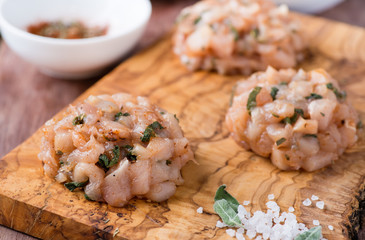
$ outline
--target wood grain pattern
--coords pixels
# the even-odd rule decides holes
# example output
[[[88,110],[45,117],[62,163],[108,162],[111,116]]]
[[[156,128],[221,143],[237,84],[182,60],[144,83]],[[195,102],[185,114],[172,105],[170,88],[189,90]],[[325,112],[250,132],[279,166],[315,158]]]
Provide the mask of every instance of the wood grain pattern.
[[[0,223],[34,236],[46,239],[111,239],[116,227],[120,232],[115,239],[203,239],[226,239],[225,230],[214,227],[219,217],[214,214],[212,206],[214,193],[218,186],[224,183],[228,185],[228,190],[241,201],[249,199],[252,203],[252,210],[264,209],[268,193],[274,193],[280,206],[285,210],[290,206],[294,206],[299,220],[312,227],[312,219],[318,219],[324,227],[324,236],[329,239],[347,239],[349,234],[355,236],[359,223],[358,219],[359,203],[363,203],[364,195],[358,195],[364,192],[365,167],[365,134],[361,131],[359,143],[331,167],[310,173],[300,171],[284,172],[277,170],[268,160],[246,151],[236,145],[229,135],[224,123],[224,118],[231,89],[239,76],[224,77],[216,74],[203,72],[191,73],[186,71],[171,52],[170,37],[168,36],[159,43],[123,64],[96,84],[76,100],[80,101],[91,94],[113,93],[121,91],[147,96],[154,102],[179,116],[182,127],[192,144],[199,165],[190,162],[184,169],[182,173],[186,181],[172,198],[162,203],[148,203],[143,200],[132,200],[126,208],[112,208],[103,204],[85,201],[82,193],[69,193],[63,186],[44,176],[41,163],[37,158],[40,136],[39,131],[3,158],[0,162]],[[363,105],[365,101],[365,33],[363,29],[321,19],[302,16],[308,36],[311,38],[311,56],[300,66],[306,69],[323,67],[339,80],[348,93],[350,100],[365,121],[365,109]],[[304,207],[301,202],[314,193],[327,204],[324,211],[313,207]],[[204,214],[197,214],[196,209],[200,206],[204,206]],[[329,223],[335,227],[335,231],[331,232],[326,227]]]

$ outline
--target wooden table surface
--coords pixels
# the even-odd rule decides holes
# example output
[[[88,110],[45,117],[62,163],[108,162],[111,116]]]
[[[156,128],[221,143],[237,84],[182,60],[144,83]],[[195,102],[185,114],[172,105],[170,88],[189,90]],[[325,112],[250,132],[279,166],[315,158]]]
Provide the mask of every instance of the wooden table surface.
[[[78,96],[87,89],[101,77],[80,81],[70,81],[54,79],[41,74],[36,67],[31,64],[25,62],[17,56],[5,44],[1,42],[0,50],[0,156],[4,155],[27,138],[41,126],[44,122],[71,102]],[[179,11],[185,6],[192,4],[196,0],[152,0],[153,13],[144,35],[136,48],[133,52],[135,53],[153,43],[170,30]],[[363,27],[365,27],[365,0],[348,0],[331,9],[318,15],[324,17]],[[0,226],[0,240],[11,239],[28,240],[34,238],[7,228]],[[359,239],[365,239],[365,213],[362,218],[363,225],[359,235]]]

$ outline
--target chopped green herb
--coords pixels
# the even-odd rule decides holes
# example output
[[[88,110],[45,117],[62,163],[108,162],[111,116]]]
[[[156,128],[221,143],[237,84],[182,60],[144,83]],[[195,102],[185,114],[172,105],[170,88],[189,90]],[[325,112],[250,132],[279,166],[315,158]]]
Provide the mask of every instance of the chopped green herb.
[[[175,115],[177,114],[174,114],[174,118],[179,122],[179,120],[177,116]]]
[[[113,141],[111,142],[116,141],[118,140],[115,138],[110,138],[104,135],[103,134],[104,139],[108,141]]]
[[[85,114],[81,114],[77,116],[73,119],[72,123],[74,126],[82,124],[84,124],[84,119],[86,115]]]
[[[239,34],[236,28],[235,27],[231,25],[230,28],[230,30],[234,36],[234,41],[238,41],[239,37]]]
[[[256,98],[259,93],[260,92],[262,88],[260,87],[256,87],[250,92],[247,103],[247,109],[250,116],[251,114],[251,110],[256,107],[257,103],[256,102]]]
[[[86,186],[88,182],[88,179],[87,181],[79,183],[80,182],[69,182],[64,184],[65,187],[72,192],[77,188],[81,188]]]
[[[237,86],[237,84],[236,84],[232,87],[229,103],[229,107],[231,107],[233,103],[233,101],[235,94]]]
[[[359,129],[363,127],[363,124],[361,120],[360,119],[356,126],[358,130]]]
[[[324,117],[326,115],[322,112],[319,113]]]
[[[95,201],[93,200],[86,194],[84,194],[85,199],[89,201]]]
[[[172,163],[171,160],[166,160],[166,165],[170,165]]]
[[[273,116],[277,118],[279,118],[279,115],[278,115],[274,113],[272,113]]]
[[[62,160],[60,161],[59,162],[61,166],[65,164],[64,163]]]
[[[287,124],[294,124],[297,120],[299,116],[302,116],[304,119],[304,111],[301,109],[296,108],[295,107],[293,116],[289,118],[289,117],[284,118],[281,122]]]
[[[119,228],[116,228],[113,234],[113,239],[119,232]]]
[[[304,137],[310,137],[317,138],[317,135],[315,134],[305,134]]]
[[[286,154],[285,153],[285,157],[288,162],[290,159],[290,157]]]
[[[251,29],[250,34],[253,38],[257,39],[260,33],[259,29],[257,28],[256,28],[252,30]]]
[[[201,16],[197,17],[194,21],[194,25],[196,25],[201,21],[202,17]]]
[[[113,155],[113,156],[111,161],[105,154],[101,154],[99,157],[99,161],[98,162],[104,169],[108,169],[118,163],[120,155],[120,150],[119,146],[116,145],[113,150],[112,149]]]
[[[160,112],[161,115],[164,115],[166,113],[164,112]]]
[[[56,155],[62,155],[64,153],[60,150],[57,150],[56,153]]]
[[[127,152],[126,156],[128,160],[132,163],[136,162],[137,158],[137,156],[133,154],[133,147],[129,145],[122,146],[124,147]]]
[[[294,240],[320,240],[321,238],[322,233],[321,230],[322,230],[321,226],[317,226],[310,229],[303,233],[302,233],[297,236],[296,236]]]
[[[276,99],[277,92],[278,94],[279,89],[275,87],[272,87],[271,89],[271,93],[270,93],[272,97],[273,101],[274,100]]]
[[[315,93],[311,93],[310,95],[305,97],[305,99],[310,100],[322,99],[323,97],[322,96]]]
[[[114,121],[117,121],[121,118],[119,117],[125,116],[123,117],[130,116],[130,114],[126,112],[125,113],[119,112],[116,114],[115,113],[115,117]]]
[[[239,204],[238,201],[227,192],[225,190],[226,186],[222,184],[218,189],[215,196],[215,202],[213,207],[216,213],[222,218],[223,222],[229,226],[236,227],[242,227],[242,225],[241,221],[238,216],[238,208]]]
[[[140,138],[142,142],[149,142],[151,137],[155,137],[155,131],[159,129],[163,129],[162,125],[159,122],[155,121],[146,128],[143,134]]]
[[[288,83],[286,82],[280,82],[279,85],[288,85]]]
[[[328,83],[327,85],[326,83],[327,88],[333,91],[337,98],[338,99],[345,99],[347,95],[345,91],[342,92],[338,91],[338,89],[334,87],[332,83]]]
[[[279,146],[280,145],[286,141],[286,138],[280,138],[280,139],[276,141],[276,145]]]
[[[287,124],[291,124],[291,118],[287,117],[286,117],[280,122]]]

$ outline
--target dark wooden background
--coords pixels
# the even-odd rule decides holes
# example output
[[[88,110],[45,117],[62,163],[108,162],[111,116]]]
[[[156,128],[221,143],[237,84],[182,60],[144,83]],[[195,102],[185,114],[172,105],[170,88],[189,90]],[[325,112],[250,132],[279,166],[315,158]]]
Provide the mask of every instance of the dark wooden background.
[[[79,81],[70,81],[54,79],[50,77],[42,75],[33,65],[23,61],[10,50],[4,42],[0,42],[0,156],[4,155],[27,138],[34,132],[47,120],[66,106],[103,76],[101,76],[91,79]],[[174,19],[182,8],[195,2],[195,0],[152,0],[153,10],[152,16],[145,33],[131,55],[149,46],[170,30],[174,23]],[[339,5],[325,12],[318,14],[319,16],[348,23],[354,25],[365,27],[365,0],[347,0]],[[21,240],[29,240],[34,238],[7,228],[0,226],[0,240],[18,239]],[[362,228],[359,235],[359,239],[365,239],[365,216],[362,216],[363,221]]]

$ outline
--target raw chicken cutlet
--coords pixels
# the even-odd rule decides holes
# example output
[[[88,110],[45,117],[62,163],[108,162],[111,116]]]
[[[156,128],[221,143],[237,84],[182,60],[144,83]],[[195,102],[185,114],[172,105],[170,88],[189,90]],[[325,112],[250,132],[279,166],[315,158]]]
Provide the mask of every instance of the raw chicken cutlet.
[[[107,202],[111,206],[121,207],[135,196],[159,202],[167,199],[175,193],[176,185],[180,185],[184,182],[180,172],[181,168],[190,160],[194,160],[193,153],[190,148],[188,140],[184,137],[176,116],[165,111],[157,106],[152,104],[145,97],[134,97],[128,94],[119,94],[111,95],[90,96],[83,102],[75,106],[70,106],[60,121],[52,119],[47,122],[43,130],[43,136],[39,158],[43,161],[45,173],[60,183],[64,183],[67,188],[72,191],[77,188],[84,188],[86,198],[91,200]]]
[[[357,140],[357,124],[361,123],[355,110],[346,100],[346,93],[341,90],[336,80],[331,77],[327,72],[321,69],[306,72],[302,70],[298,71],[291,69],[277,71],[270,66],[265,72],[256,73],[246,80],[237,83],[232,105],[229,109],[226,118],[228,128],[235,141],[247,149],[251,149],[256,153],[265,157],[270,157],[274,165],[283,170],[296,170],[300,168],[309,171],[314,171],[330,164],[335,160],[349,147],[355,144]]]
[[[177,27],[173,37],[174,51],[179,57],[181,62],[190,70],[215,70],[222,74],[231,74],[240,73],[247,74],[259,70],[265,70],[269,65],[278,68],[288,68],[293,67],[304,57],[303,50],[307,47],[298,21],[289,16],[287,6],[283,5],[278,7],[269,0],[205,0],[183,9],[177,20]]]

